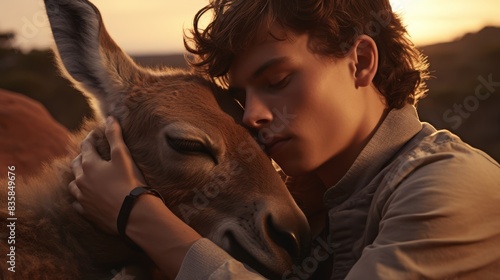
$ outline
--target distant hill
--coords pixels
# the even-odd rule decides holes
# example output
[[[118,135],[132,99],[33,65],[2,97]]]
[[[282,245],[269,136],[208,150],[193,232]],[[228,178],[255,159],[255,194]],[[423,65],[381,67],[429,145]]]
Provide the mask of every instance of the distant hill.
[[[67,80],[61,77],[55,65],[53,55],[50,50],[34,50],[27,54],[25,54],[18,50],[6,47],[2,48],[0,43],[0,87],[12,91],[21,93],[40,102],[45,106],[55,119],[71,130],[75,130],[79,128],[84,117],[91,117],[91,111],[85,99],[80,92],[73,88]],[[158,68],[163,66],[176,67],[188,67],[182,54],[177,55],[151,56],[144,56],[134,57],[137,63],[144,66],[149,66]]]
[[[439,129],[449,129],[470,144],[485,151],[500,162],[500,39],[500,27],[486,27],[478,32],[464,35],[461,39],[450,42],[421,47],[422,51],[428,56],[433,77],[428,83],[430,94],[419,103],[418,110],[422,120],[430,122]],[[77,129],[84,115],[90,115],[90,111],[83,97],[58,75],[50,51],[34,51],[28,54],[23,54],[16,50],[6,48],[0,44],[0,88],[23,93],[43,103],[57,120],[70,129]],[[187,67],[182,54],[165,55],[133,56],[139,65],[154,67],[172,66],[177,67]],[[489,80],[491,85],[482,85]]]
[[[499,161],[500,159],[500,27],[486,27],[476,33],[470,33],[455,41],[422,47],[422,51],[428,56],[433,78],[428,82],[429,90],[429,95],[419,103],[418,109],[422,120],[428,121],[438,128],[451,130],[468,143],[487,152]]]
[[[90,116],[90,109],[85,99],[80,92],[73,88],[68,81],[60,76],[54,62],[53,55],[50,50],[34,50],[27,54],[22,53],[18,50],[9,48],[0,48],[0,88],[24,94],[42,103],[48,110],[54,118],[70,130],[74,130],[79,127],[84,116]]]

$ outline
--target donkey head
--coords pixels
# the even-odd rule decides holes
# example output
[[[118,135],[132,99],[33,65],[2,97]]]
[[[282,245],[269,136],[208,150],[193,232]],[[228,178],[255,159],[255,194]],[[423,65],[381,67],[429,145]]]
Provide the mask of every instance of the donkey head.
[[[118,47],[105,30],[100,13],[94,5],[85,0],[46,0],[46,7],[55,41],[61,68],[79,89],[86,94],[93,103],[98,122],[103,126],[103,116],[110,115],[117,117],[122,127],[125,141],[149,185],[153,186],[161,192],[171,210],[201,234],[209,238],[238,259],[267,275],[278,275],[301,258],[306,251],[310,235],[306,219],[295,203],[269,160],[248,132],[238,122],[242,115],[242,108],[221,89],[200,77],[185,71],[169,69],[155,70],[139,67]],[[109,149],[101,131],[95,140],[98,150],[104,158],[109,158]]]

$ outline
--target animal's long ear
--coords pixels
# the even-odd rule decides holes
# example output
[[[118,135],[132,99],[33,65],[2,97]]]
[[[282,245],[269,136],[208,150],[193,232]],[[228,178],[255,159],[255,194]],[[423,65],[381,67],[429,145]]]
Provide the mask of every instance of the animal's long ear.
[[[125,112],[118,112],[124,110],[123,102],[127,90],[142,71],[116,44],[111,38],[104,27],[100,13],[94,5],[86,0],[45,0],[46,10],[56,44],[60,67],[79,89],[95,98],[99,105],[101,115],[114,114],[119,115]]]

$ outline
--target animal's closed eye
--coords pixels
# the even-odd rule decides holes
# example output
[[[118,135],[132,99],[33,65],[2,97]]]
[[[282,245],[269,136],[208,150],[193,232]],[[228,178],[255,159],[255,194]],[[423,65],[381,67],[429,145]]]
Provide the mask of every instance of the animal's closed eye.
[[[218,162],[215,156],[210,148],[209,148],[203,143],[197,140],[186,139],[180,138],[173,138],[166,135],[166,140],[169,145],[179,153],[188,154],[205,154],[211,157],[217,165]]]
[[[196,140],[192,140],[176,138],[172,138],[167,136],[166,138],[167,142],[171,147],[179,152],[186,152],[203,153],[207,153],[211,152],[204,146],[204,144]]]

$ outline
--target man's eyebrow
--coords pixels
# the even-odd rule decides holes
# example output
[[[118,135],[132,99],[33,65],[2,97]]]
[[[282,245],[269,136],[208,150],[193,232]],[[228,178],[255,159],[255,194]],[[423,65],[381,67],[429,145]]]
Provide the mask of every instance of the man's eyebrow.
[[[268,69],[273,66],[290,60],[288,57],[284,56],[282,57],[278,57],[271,59],[263,64],[258,68],[254,72],[252,75],[252,78],[255,79],[259,77],[261,75]],[[242,91],[244,91],[245,90],[237,87],[235,87],[229,86],[228,90],[231,95],[234,95]]]
[[[269,68],[277,64],[279,64],[289,60],[289,58],[284,56],[282,57],[273,58],[262,65],[256,70],[254,72],[252,75],[252,79],[253,77],[254,79],[258,77],[263,73]]]

